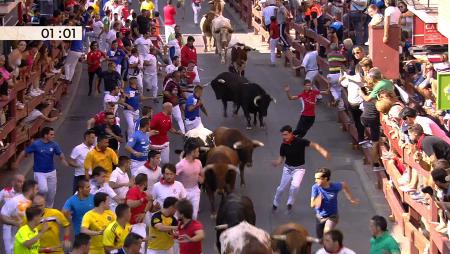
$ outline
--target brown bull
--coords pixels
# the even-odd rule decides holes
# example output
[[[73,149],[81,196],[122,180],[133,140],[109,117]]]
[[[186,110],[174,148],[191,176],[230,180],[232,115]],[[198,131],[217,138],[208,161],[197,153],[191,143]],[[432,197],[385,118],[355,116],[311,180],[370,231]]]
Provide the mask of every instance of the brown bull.
[[[278,254],[311,254],[311,247],[313,242],[319,242],[319,240],[309,236],[309,232],[301,225],[293,223],[289,223],[278,226],[271,235],[272,240],[271,241],[272,250]]]
[[[205,52],[209,51],[208,50],[208,45],[209,45],[209,49],[210,48],[212,48],[212,40],[213,34],[211,28],[212,21],[215,17],[219,16],[213,11],[210,11],[203,16],[200,22],[200,28],[202,32],[202,36],[205,48],[204,49]],[[209,44],[208,43],[208,40],[206,39],[209,39]]]
[[[230,72],[232,72],[236,73],[241,76],[244,76],[247,63],[248,56],[248,52],[254,50],[253,48],[249,47],[244,44],[240,43],[237,43],[229,48],[231,48],[231,63],[229,69]]]
[[[236,176],[239,172],[237,168],[239,161],[237,153],[232,149],[226,146],[217,146],[209,150],[206,161],[206,165],[203,169],[205,177],[204,185],[211,205],[211,210],[213,217],[216,213],[215,200],[215,192],[217,191],[223,195],[226,193],[228,194],[233,192],[235,186]]]
[[[254,148],[265,146],[261,141],[255,140],[250,139],[241,133],[241,131],[237,129],[224,127],[219,127],[213,133],[214,137],[214,141],[216,145],[224,145],[237,151],[239,158],[239,168],[240,174],[241,186],[245,186],[244,171],[245,166],[250,167],[252,166],[252,156]]]

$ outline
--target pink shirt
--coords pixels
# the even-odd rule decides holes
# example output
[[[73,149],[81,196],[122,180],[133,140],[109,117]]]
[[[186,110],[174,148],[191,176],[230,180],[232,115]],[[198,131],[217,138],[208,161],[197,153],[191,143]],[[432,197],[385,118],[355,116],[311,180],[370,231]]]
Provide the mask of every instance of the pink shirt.
[[[450,139],[446,134],[434,121],[427,117],[420,116],[416,116],[415,123],[421,125],[426,135],[431,135],[440,138],[449,144],[450,144]]]
[[[9,72],[3,67],[0,67],[0,73],[2,73],[4,80],[9,80],[11,76]]]
[[[167,5],[163,8],[165,25],[174,25],[175,23],[176,8],[174,6],[170,5]]]
[[[181,161],[176,164],[176,173],[180,182],[183,184],[186,189],[197,187],[198,185],[199,176],[202,169],[202,165],[200,161],[201,160],[196,159],[191,163],[186,160],[187,159],[182,159]]]

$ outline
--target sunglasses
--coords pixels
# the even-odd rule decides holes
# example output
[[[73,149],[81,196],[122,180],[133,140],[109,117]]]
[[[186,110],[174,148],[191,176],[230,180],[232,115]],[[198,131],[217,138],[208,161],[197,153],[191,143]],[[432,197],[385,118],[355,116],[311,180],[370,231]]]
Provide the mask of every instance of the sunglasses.
[[[360,54],[362,52],[359,51],[357,52],[353,52],[353,54]]]

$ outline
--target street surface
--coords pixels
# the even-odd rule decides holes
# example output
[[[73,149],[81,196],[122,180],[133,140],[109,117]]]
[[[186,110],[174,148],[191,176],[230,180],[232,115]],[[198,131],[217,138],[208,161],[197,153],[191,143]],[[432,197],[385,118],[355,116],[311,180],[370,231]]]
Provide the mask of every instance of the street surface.
[[[292,213],[288,216],[285,205],[281,206],[275,214],[271,210],[273,195],[281,176],[282,168],[271,166],[271,160],[277,159],[281,138],[279,130],[285,123],[295,126],[298,120],[299,103],[295,101],[288,101],[283,90],[283,84],[289,84],[293,95],[302,90],[301,79],[294,76],[292,69],[283,67],[281,60],[275,68],[270,66],[269,55],[251,51],[245,76],[250,80],[259,84],[277,100],[277,104],[271,104],[266,121],[267,129],[257,127],[250,131],[245,130],[245,120],[241,110],[237,117],[232,116],[229,106],[229,118],[222,117],[222,103],[216,100],[211,87],[206,87],[202,98],[209,112],[209,117],[202,116],[203,125],[211,130],[223,126],[239,128],[250,137],[261,141],[266,145],[255,150],[253,157],[253,168],[246,168],[245,174],[247,181],[246,189],[241,189],[237,184],[236,191],[249,196],[254,202],[257,218],[257,226],[270,232],[279,225],[291,221],[302,224],[308,228],[311,234],[315,236],[315,218],[313,209],[309,207],[311,187],[314,182],[314,170],[324,166],[332,169],[332,181],[348,181],[355,196],[362,201],[358,206],[351,206],[342,193],[339,200],[340,218],[338,228],[344,232],[346,246],[359,253],[368,253],[370,234],[368,223],[370,218],[375,212],[364,191],[360,179],[353,168],[353,162],[362,158],[361,152],[352,150],[348,134],[341,131],[336,120],[336,111],[322,103],[318,103],[316,121],[306,138],[322,145],[331,152],[332,160],[327,161],[311,149],[306,152],[306,166],[307,172],[304,178]],[[81,142],[87,120],[102,109],[102,96],[87,97],[87,66],[84,65],[79,88],[76,92],[76,97],[69,112],[57,133],[57,140],[65,154],[69,156],[72,148]],[[204,192],[201,200],[199,218],[206,230],[206,237],[202,253],[209,254],[215,253],[215,223],[210,217],[210,207]],[[222,65],[215,54],[199,54],[199,65],[204,71],[199,73],[203,84],[207,83],[220,73],[227,70],[227,65]],[[61,209],[66,199],[72,194],[73,169],[62,167],[58,161],[58,190],[55,204],[55,208]],[[186,3],[186,17],[183,21],[180,14],[177,20],[184,34],[200,34],[199,26],[194,26],[190,1]],[[182,148],[183,139],[178,136],[171,136],[171,162],[176,163],[179,157],[172,151]],[[154,105],[151,101],[143,103],[154,107],[155,114],[161,110],[161,104]],[[242,25],[235,27],[235,33],[247,34]],[[195,43],[199,52],[203,50],[203,42],[199,39]],[[125,121],[120,111],[122,130],[126,130]],[[205,1],[201,13],[203,14],[209,9]],[[224,15],[230,18],[230,10],[228,5]],[[162,11],[164,1],[160,1],[159,11]],[[232,19],[232,24],[237,24],[238,20]],[[287,202],[285,193],[283,202]],[[161,90],[161,81],[158,86]]]

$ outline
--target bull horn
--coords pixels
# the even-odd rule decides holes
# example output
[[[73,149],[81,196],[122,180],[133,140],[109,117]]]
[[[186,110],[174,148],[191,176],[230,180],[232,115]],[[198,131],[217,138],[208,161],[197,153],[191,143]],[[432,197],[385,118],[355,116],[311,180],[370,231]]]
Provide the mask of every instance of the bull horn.
[[[276,104],[277,103],[275,98],[271,96],[271,100]]]
[[[215,226],[215,229],[218,230],[228,229],[228,224],[223,224]]]
[[[314,243],[320,243],[320,239],[314,237],[308,236],[306,238],[307,242]]]
[[[208,164],[210,165],[206,165],[205,168],[204,166],[202,170],[203,172],[204,173],[209,170],[212,170],[214,166],[214,164]]]
[[[242,142],[240,141],[238,141],[234,143],[233,146],[234,149],[240,149],[242,146]]]
[[[218,79],[217,81],[221,84],[225,84],[227,82],[223,79]]]
[[[210,82],[209,82],[205,84],[204,83],[203,87],[209,86],[210,84]]]
[[[202,151],[206,152],[210,150],[210,148],[208,147],[199,147],[199,150]]]
[[[232,170],[236,172],[238,175],[240,172],[237,166],[236,166],[232,164],[228,164],[228,170]]]
[[[256,140],[252,140],[253,145],[259,147],[263,147],[264,145],[265,144],[260,141]]]
[[[261,99],[261,95],[260,97],[259,95],[255,97],[253,103],[254,101],[254,105],[257,106],[258,106],[257,103],[258,100]]]
[[[234,31],[234,29],[232,28],[227,28],[229,33],[233,33]]]
[[[285,235],[271,235],[271,238],[275,240],[285,241],[287,240],[287,236]]]

